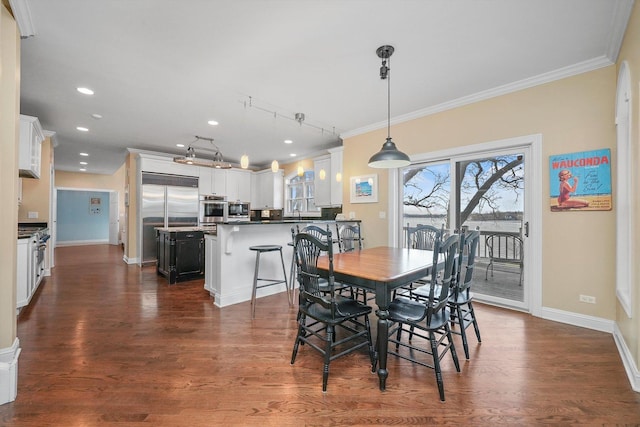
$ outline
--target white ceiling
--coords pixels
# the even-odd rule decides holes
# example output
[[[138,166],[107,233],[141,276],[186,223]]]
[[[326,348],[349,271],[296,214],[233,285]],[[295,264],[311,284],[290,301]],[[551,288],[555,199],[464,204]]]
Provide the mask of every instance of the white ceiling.
[[[55,169],[79,171],[79,151],[89,152],[87,173],[113,173],[124,161],[127,147],[184,155],[177,143],[191,144],[196,135],[213,138],[227,160],[238,163],[241,155],[248,153],[252,168],[266,166],[274,159],[284,163],[291,161],[290,152],[304,158],[341,143],[340,137],[386,126],[388,86],[379,77],[380,60],[374,51],[387,43],[396,47],[391,60],[391,117],[396,121],[615,63],[633,0],[129,0],[11,0],[28,4],[36,35],[22,40],[21,113],[39,117],[44,129],[55,132]],[[94,96],[80,95],[75,89],[83,85],[96,91]],[[302,127],[292,119],[299,111],[307,116]],[[197,151],[209,143],[200,141],[195,145],[198,156],[211,154]],[[221,123],[214,128],[206,123],[211,118]],[[93,112],[104,116],[99,121],[90,117]],[[295,140],[291,146],[283,144],[285,137]],[[77,125],[89,128],[89,132],[76,131]],[[363,162],[372,154],[363,152]]]

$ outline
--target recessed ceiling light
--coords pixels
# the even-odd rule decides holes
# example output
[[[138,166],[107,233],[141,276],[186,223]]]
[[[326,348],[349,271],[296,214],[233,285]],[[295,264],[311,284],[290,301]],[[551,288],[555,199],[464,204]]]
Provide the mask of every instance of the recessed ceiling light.
[[[79,131],[86,132],[90,131],[89,130],[89,129],[85,127],[84,127],[79,126],[75,128]]]
[[[292,140],[288,139],[284,140],[284,143],[287,144],[292,144],[293,142]]]
[[[92,113],[94,114],[91,114],[91,117],[97,120],[101,119],[104,117],[101,115],[96,113]]]
[[[179,144],[176,144],[176,146],[181,148],[185,147],[185,145],[181,143],[177,143]]]
[[[80,168],[79,170],[84,172],[88,169],[85,168]]]
[[[209,120],[207,123],[212,126],[217,126],[219,123],[217,121],[213,120]]]
[[[89,154],[84,152],[79,153],[80,156],[84,156],[85,157],[89,156]]]
[[[291,153],[290,156],[291,157],[296,157],[296,154],[295,153]]]
[[[86,165],[89,163],[82,161],[78,163],[82,164],[80,165]]]
[[[84,87],[78,87],[77,90],[79,92],[86,95],[93,95],[94,93],[94,91],[88,88]]]

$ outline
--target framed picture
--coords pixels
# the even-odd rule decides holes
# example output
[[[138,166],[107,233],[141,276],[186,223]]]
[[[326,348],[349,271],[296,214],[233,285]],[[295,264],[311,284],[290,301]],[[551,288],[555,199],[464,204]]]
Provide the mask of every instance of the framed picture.
[[[356,176],[350,178],[350,203],[373,203],[378,201],[378,178],[376,173],[371,175]]]
[[[611,161],[611,156],[609,148],[589,151],[549,156],[550,182],[550,207],[552,212],[587,211],[612,210]]]

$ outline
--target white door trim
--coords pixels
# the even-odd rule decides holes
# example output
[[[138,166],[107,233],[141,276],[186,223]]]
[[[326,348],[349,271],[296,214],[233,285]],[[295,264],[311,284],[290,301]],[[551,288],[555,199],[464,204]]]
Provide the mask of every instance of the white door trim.
[[[528,311],[539,318],[542,314],[542,206],[544,198],[542,189],[543,175],[542,150],[542,134],[529,135],[436,151],[418,154],[410,156],[412,162],[421,162],[447,160],[453,157],[473,155],[491,151],[528,147],[530,151],[525,170],[525,177],[527,188],[527,195],[525,195],[525,221],[529,221],[529,237],[525,239],[525,249],[527,253],[527,262],[523,273],[528,293],[525,299],[529,301]],[[389,223],[388,238],[391,245],[397,245],[399,241],[400,204],[399,169],[390,169],[389,174]]]

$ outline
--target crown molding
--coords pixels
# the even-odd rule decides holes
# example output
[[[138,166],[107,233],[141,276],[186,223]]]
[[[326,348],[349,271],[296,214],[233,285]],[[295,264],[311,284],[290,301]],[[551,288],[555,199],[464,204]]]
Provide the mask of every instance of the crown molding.
[[[607,56],[613,63],[617,62],[618,57],[627,27],[632,11],[634,3],[634,0],[618,0],[615,5],[612,18],[612,23],[610,27],[612,29],[611,36],[607,50]]]
[[[392,118],[390,122],[394,125],[478,102],[558,80],[603,68],[614,64],[607,56],[602,56],[565,67],[556,70],[480,92],[406,114]],[[381,121],[376,123],[347,132],[340,135],[342,139],[349,138],[387,127],[387,121]]]
[[[27,0],[9,0],[12,11],[20,32],[21,38],[26,38],[34,36],[37,34],[33,22],[31,15],[29,6]]]

